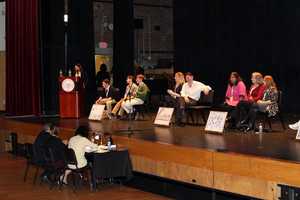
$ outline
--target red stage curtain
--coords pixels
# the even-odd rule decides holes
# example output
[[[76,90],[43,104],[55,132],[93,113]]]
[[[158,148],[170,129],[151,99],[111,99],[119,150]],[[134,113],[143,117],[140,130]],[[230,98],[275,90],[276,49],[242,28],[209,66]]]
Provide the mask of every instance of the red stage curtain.
[[[6,112],[11,115],[28,115],[32,114],[36,115],[40,113],[40,73],[39,69],[38,36],[38,0],[8,0],[6,3],[6,61]]]

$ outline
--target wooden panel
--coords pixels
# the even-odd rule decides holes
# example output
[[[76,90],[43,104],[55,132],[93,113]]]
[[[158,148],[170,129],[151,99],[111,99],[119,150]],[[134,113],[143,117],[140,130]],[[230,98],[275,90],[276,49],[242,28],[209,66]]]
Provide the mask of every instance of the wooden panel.
[[[6,90],[5,82],[6,78],[5,73],[5,52],[1,51],[0,52],[0,111],[4,111],[5,109],[5,88]]]
[[[265,180],[271,180],[279,183],[293,186],[298,187],[300,187],[300,181],[299,177],[300,171],[300,165],[295,163],[279,161],[267,159],[257,158],[252,158],[251,160],[251,164],[254,176]]]
[[[131,158],[134,170],[140,172],[165,178],[175,180],[182,182],[213,188],[213,171],[203,168],[198,168],[171,162],[159,161],[150,159],[140,156],[131,155]]]
[[[161,161],[168,161],[189,166],[203,168],[211,170],[213,166],[212,159],[213,153],[209,151],[197,148],[185,147],[173,145],[169,145],[160,143],[145,141],[137,139],[117,136],[114,136],[114,141],[127,147],[132,155],[141,156],[154,160]]]
[[[235,174],[232,174],[214,171],[214,188],[219,190],[232,192],[233,193],[249,196],[254,197],[261,199],[276,199],[276,189],[277,191],[276,183],[267,181],[265,180],[255,178],[243,176],[239,176]]]

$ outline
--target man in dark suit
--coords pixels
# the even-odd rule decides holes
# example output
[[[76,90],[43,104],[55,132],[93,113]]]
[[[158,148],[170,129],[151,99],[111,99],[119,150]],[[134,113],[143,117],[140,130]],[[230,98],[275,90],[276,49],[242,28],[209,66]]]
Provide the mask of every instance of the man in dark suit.
[[[50,158],[53,158],[52,163],[51,161],[50,166],[47,170],[47,178],[49,178],[54,175],[59,175],[54,173],[58,170],[56,169],[64,169],[66,165],[67,164],[65,160],[66,160],[67,147],[63,142],[58,136],[58,130],[59,129],[55,128],[52,133],[50,137],[45,143],[44,147],[46,152],[46,156]],[[52,155],[50,154],[51,152],[52,154]]]
[[[95,103],[97,104],[106,105],[107,113],[108,117],[110,118],[112,117],[111,113],[112,109],[112,104],[116,103],[118,96],[118,92],[115,88],[110,85],[110,81],[108,79],[104,79],[106,80],[103,80],[102,85],[104,89],[101,93],[100,97],[99,97]]]
[[[44,165],[46,162],[44,156],[44,146],[46,142],[51,136],[53,129],[54,131],[55,126],[52,124],[46,124],[43,129],[39,134],[35,140],[33,144],[33,154],[34,152],[33,156],[34,162],[40,165]]]

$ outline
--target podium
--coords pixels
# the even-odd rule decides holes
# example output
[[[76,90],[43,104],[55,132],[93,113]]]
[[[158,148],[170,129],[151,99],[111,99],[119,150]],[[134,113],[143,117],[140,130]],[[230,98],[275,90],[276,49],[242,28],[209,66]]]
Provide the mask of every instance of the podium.
[[[59,79],[59,93],[60,113],[60,117],[63,118],[80,118],[84,113],[84,90],[82,82],[80,77],[71,76],[71,77],[60,76]]]

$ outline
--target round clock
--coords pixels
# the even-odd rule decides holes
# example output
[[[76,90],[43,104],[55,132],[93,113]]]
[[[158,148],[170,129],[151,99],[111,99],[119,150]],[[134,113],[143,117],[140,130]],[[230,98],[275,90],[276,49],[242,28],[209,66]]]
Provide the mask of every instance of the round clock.
[[[62,87],[63,91],[68,92],[70,92],[74,90],[75,86],[75,84],[73,80],[68,78],[62,81]]]

